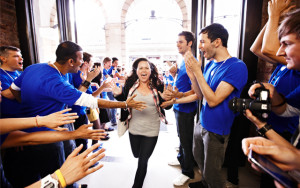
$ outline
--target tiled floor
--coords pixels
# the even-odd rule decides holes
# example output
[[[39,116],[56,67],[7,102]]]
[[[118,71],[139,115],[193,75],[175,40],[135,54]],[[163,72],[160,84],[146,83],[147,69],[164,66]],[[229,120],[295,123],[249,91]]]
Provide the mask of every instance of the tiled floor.
[[[104,164],[104,167],[98,171],[86,177],[78,182],[80,184],[88,184],[88,188],[128,188],[132,187],[135,173],[137,166],[137,160],[132,155],[129,141],[128,132],[123,137],[119,138],[116,130],[110,133],[111,139],[103,142],[103,147],[106,148],[106,157],[100,162]],[[173,110],[169,110],[165,112],[167,117],[171,124],[166,126],[162,125],[158,141],[155,149],[149,161],[147,175],[144,182],[144,188],[173,188],[173,181],[181,172],[180,167],[173,167],[168,165],[168,161],[176,160],[177,153],[175,149],[179,142],[177,135]],[[240,168],[239,174],[240,182],[239,188],[259,187],[259,176],[248,166]],[[190,180],[190,182],[201,180],[201,176],[196,168],[195,170],[196,175],[194,180]],[[188,188],[188,183],[186,185],[177,188]],[[226,175],[226,169],[223,169],[224,178]]]

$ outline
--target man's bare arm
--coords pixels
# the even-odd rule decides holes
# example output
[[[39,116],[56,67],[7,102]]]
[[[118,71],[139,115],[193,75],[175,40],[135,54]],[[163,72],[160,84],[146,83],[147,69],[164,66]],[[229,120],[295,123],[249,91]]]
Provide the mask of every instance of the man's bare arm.
[[[10,85],[9,89],[17,101],[21,103],[21,91],[18,91],[11,88],[11,87]]]

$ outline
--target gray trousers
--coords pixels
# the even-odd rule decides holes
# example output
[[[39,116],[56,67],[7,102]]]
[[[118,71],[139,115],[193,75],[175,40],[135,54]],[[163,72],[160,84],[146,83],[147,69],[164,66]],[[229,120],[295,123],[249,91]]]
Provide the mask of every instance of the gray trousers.
[[[221,135],[207,131],[199,122],[194,129],[194,137],[193,150],[194,158],[198,165],[201,171],[202,175],[202,183],[205,187],[214,188],[222,188],[226,186],[222,177],[221,169],[224,161],[225,153],[227,145],[229,139],[229,135]]]

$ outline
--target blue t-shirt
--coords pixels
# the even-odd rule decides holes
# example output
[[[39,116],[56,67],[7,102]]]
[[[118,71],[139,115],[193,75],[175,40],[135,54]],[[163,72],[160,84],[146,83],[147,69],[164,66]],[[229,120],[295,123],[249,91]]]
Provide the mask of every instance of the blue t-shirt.
[[[108,76],[112,75],[112,70],[115,68],[112,66],[108,69],[103,69],[103,77],[104,75],[103,80],[106,80],[106,75],[110,75]]]
[[[9,133],[4,134],[0,135],[0,149],[2,145],[7,137]]]
[[[72,84],[75,88],[79,88],[79,86],[80,86],[82,82],[82,79],[80,75],[81,74],[83,73],[79,70],[78,73],[73,73],[69,74],[71,75],[69,79],[70,79],[70,84]],[[75,112],[79,115],[83,115],[86,114],[86,108],[88,107],[82,106],[74,105],[69,107],[72,108],[71,112]],[[87,89],[86,93],[88,94],[92,94],[93,92],[91,86]]]
[[[203,127],[207,130],[214,133],[221,135],[229,135],[230,131],[235,115],[233,111],[229,109],[228,103],[232,98],[236,97],[240,97],[243,88],[247,82],[248,74],[247,68],[244,62],[234,57],[230,58],[223,64],[224,61],[218,62],[211,61],[205,66],[203,75],[211,89],[215,92],[221,81],[224,81],[232,85],[234,88],[233,92],[222,102],[218,106],[211,108],[205,101],[202,107],[200,115],[200,120]]]
[[[112,66],[108,69],[103,69],[103,80],[104,82],[107,78],[106,77],[106,75],[111,76],[112,74],[112,70],[115,68]],[[102,98],[104,99],[108,99],[107,92],[102,92]]]
[[[179,92],[186,92],[191,90],[191,81],[186,72],[185,62],[183,60],[179,68],[179,70],[175,84],[176,87],[178,88]],[[197,104],[196,102],[193,102],[189,103],[179,104],[175,104],[173,105],[173,109],[174,109],[181,112],[189,113],[194,112],[197,108]]]
[[[171,84],[173,87],[174,83],[174,79],[172,75],[167,76],[165,75],[164,75],[166,82],[165,83],[166,85]]]
[[[286,96],[290,93],[296,88],[300,85],[300,72],[295,70],[291,70],[287,69],[285,65],[279,64],[278,64],[276,68],[272,74],[269,80],[269,84],[270,82],[275,87],[277,91],[285,96]],[[299,122],[299,116],[295,117],[283,117],[279,116],[272,112],[269,115],[268,123],[271,124],[273,129],[277,132],[282,133],[286,130],[291,133],[293,134],[296,129],[297,129]]]
[[[2,118],[12,118],[19,117],[20,115],[20,103],[16,100],[15,99],[13,100],[2,97],[2,102],[0,103],[1,107],[0,110]],[[9,71],[0,69],[0,78],[2,89],[2,91],[8,89],[13,82],[21,73],[22,72],[16,71]]]
[[[292,106],[296,108],[300,109],[300,85],[288,95],[286,97],[287,103]]]
[[[69,83],[68,74],[62,75],[54,68],[44,63],[36,64],[27,67],[25,70],[15,81],[15,85],[21,88],[21,96],[22,100],[21,109],[23,117],[33,117],[39,115],[44,116],[64,109],[66,104],[69,106],[71,106],[78,100],[82,93]],[[27,129],[28,132],[32,132],[44,130],[53,130],[43,127],[41,128],[35,128]]]

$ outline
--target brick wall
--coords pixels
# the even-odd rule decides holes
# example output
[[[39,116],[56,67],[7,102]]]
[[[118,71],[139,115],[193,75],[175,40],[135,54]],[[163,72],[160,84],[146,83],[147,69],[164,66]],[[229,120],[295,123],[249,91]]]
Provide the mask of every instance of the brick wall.
[[[272,73],[275,68],[276,67],[272,64],[264,61],[260,59],[258,59],[257,70],[257,79],[258,81],[267,82],[269,79]],[[268,6],[268,0],[264,0],[263,2],[262,15],[262,22],[261,29],[263,28],[266,23],[268,19],[268,14],[267,10]]]
[[[0,46],[5,45],[9,45],[13,46],[20,47],[19,38],[18,39],[17,21],[16,17],[15,0],[0,0]]]

